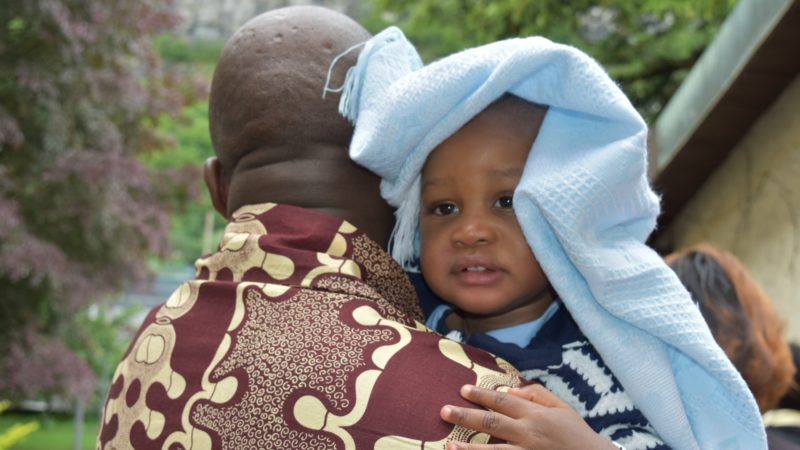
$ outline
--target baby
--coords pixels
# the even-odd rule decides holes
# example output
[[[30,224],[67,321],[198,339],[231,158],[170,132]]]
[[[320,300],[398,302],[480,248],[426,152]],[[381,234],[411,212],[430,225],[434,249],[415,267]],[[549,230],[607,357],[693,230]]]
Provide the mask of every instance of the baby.
[[[437,307],[429,318],[428,326],[452,338],[490,351],[506,359],[531,379],[542,383],[578,411],[594,431],[629,448],[666,448],[640,411],[636,408],[567,312],[557,301],[557,295],[527,244],[513,209],[513,195],[546,110],[517,97],[506,95],[490,105],[432,151],[422,169],[420,214],[421,270],[427,285],[448,304]],[[460,411],[450,405],[442,418],[458,421]],[[498,436],[513,440],[517,436]]]
[[[428,325],[454,338],[488,350],[516,365],[528,379],[540,382],[578,412],[594,431],[626,448],[727,448],[734,442],[742,448],[766,448],[763,429],[752,394],[717,345],[683,287],[661,258],[644,244],[658,215],[658,200],[646,179],[646,126],[624,95],[593,60],[575,49],[540,38],[509,39],[458,53],[421,68],[398,29],[389,29],[369,41],[350,75],[340,110],[357,125],[350,152],[352,158],[382,176],[382,195],[398,209],[391,254],[410,270],[419,265],[426,282],[445,303],[433,309]],[[467,399],[494,409],[495,413],[445,406],[442,418],[525,445],[518,434],[503,434],[521,423],[535,424],[536,411],[506,397],[471,388],[461,391]],[[525,397],[538,407],[558,405],[545,389]],[[498,408],[497,399],[516,406]]]

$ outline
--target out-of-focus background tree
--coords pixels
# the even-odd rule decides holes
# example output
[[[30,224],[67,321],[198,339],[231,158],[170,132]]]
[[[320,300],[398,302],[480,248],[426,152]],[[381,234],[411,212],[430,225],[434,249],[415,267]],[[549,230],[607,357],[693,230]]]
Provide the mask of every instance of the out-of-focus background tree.
[[[302,2],[257,0],[235,2],[183,0],[7,0],[0,9],[0,400],[44,400],[48,406],[87,404],[90,415],[95,414],[117,361],[129,342],[135,306],[118,307],[121,293],[143,287],[166,269],[190,265],[203,251],[210,251],[224,222],[213,212],[201,181],[199,166],[212,152],[207,125],[207,90],[216,60],[227,37],[247,19],[267,9]],[[603,63],[648,120],[656,117],[733,6],[736,0],[644,0],[637,2],[608,1],[512,0],[334,0],[320,3],[349,13],[375,33],[389,24],[401,27],[428,61],[464,48],[511,36],[542,35],[583,49]],[[22,441],[19,448],[55,448],[50,441]],[[6,422],[0,417],[0,443]],[[88,443],[97,430],[88,426]],[[30,439],[47,430],[44,425]]]
[[[173,27],[177,18],[158,2],[52,1],[42,2],[12,1],[0,8],[0,106],[0,290],[2,297],[0,320],[0,354],[4,355],[0,369],[0,389],[5,394],[33,395],[39,392],[56,393],[70,397],[88,396],[92,389],[92,374],[88,364],[65,346],[65,335],[73,331],[70,318],[84,307],[146,277],[146,257],[165,254],[168,223],[166,198],[172,188],[181,188],[174,178],[147,169],[138,158],[141,153],[165,145],[154,131],[159,113],[177,110],[182,101],[152,49],[148,36]]]
[[[170,217],[196,192],[197,169],[148,163],[148,155],[174,147],[174,139],[159,128],[166,115],[175,115],[184,104],[205,95],[192,78],[161,63],[150,38],[175,28],[179,18],[170,0],[133,1],[73,0],[31,1],[13,0],[0,7],[0,399],[58,401],[66,405],[83,404],[95,396],[97,374],[127,343],[127,338],[116,340],[125,324],[116,319],[120,312],[101,316],[89,314],[88,306],[103,303],[134,284],[146,282],[151,274],[147,261],[168,256]]]
[[[576,46],[594,57],[605,67],[647,119],[656,117],[715,34],[737,0],[642,0],[633,2],[609,0],[580,0],[567,2],[559,0],[371,0],[371,11],[364,22],[374,30],[390,24],[398,25],[420,49],[426,61],[469,47],[509,37],[540,35],[561,43]]]

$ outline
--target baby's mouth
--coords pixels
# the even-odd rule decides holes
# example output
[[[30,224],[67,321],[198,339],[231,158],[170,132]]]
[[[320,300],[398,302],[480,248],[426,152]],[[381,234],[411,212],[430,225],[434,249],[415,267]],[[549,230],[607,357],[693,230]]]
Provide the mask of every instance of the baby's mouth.
[[[484,265],[472,263],[466,265],[456,272],[459,282],[468,285],[477,287],[482,286],[489,286],[498,282],[500,278],[500,273],[496,267],[489,265]]]

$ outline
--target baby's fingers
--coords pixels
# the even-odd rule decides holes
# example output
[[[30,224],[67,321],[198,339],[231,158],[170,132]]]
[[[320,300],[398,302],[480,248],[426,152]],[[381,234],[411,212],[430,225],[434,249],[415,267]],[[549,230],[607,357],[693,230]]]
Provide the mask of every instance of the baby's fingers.
[[[509,393],[485,389],[470,385],[464,385],[460,392],[463,398],[484,407],[498,412],[513,419],[517,419],[527,414],[530,415],[534,411],[541,407],[519,396],[509,394]]]
[[[507,417],[497,412],[446,405],[441,409],[440,414],[441,418],[449,423],[462,426],[475,431],[487,433],[497,438],[505,440],[513,439],[513,421]]]
[[[569,407],[567,404],[541,384],[533,384],[518,388],[513,388],[508,391],[511,395],[548,407]]]
[[[518,446],[507,444],[471,444],[459,442],[451,442],[447,444],[446,450],[524,450],[523,448]]]

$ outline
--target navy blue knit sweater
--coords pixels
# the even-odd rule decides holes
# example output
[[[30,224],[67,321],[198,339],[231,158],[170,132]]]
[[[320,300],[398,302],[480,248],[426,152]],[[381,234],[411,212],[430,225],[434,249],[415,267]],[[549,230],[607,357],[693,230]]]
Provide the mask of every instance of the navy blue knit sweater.
[[[477,331],[461,341],[490,352],[504,359],[516,367],[526,379],[541,383],[578,412],[593,430],[624,446],[627,450],[650,449],[670,449],[661,440],[642,413],[635,407],[617,379],[610,371],[596,350],[589,342],[564,306],[560,304],[557,312],[547,321],[525,348],[512,344],[501,342],[489,335]],[[413,274],[411,278],[417,289],[425,314],[429,315],[441,302],[426,286],[419,275]],[[459,333],[452,333],[445,323],[446,313],[434,326],[437,332],[452,337]]]

